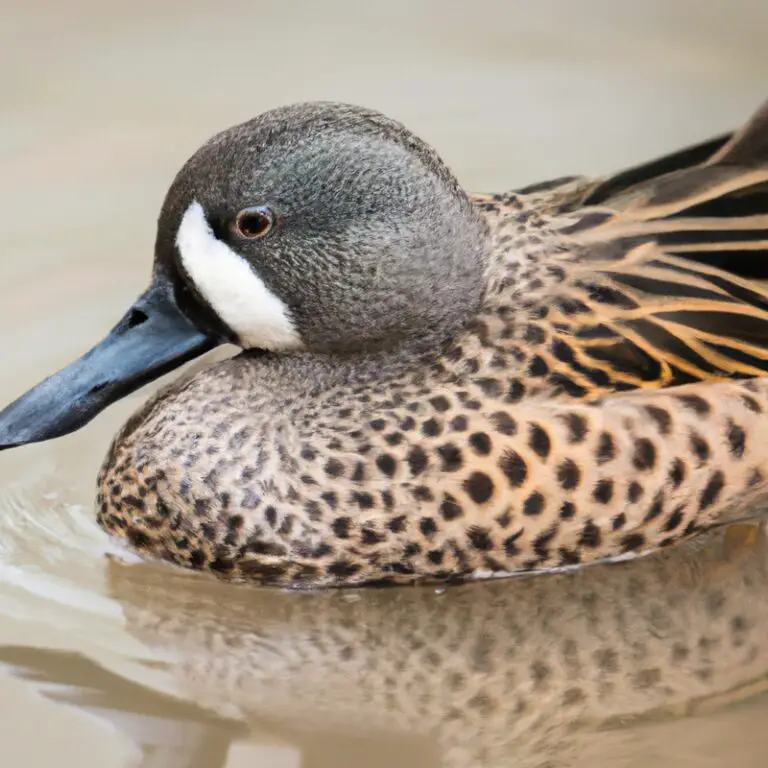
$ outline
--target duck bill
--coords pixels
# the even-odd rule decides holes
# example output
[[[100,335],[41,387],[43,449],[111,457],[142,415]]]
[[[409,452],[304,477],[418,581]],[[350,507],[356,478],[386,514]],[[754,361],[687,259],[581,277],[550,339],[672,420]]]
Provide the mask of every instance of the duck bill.
[[[0,412],[0,450],[59,437],[81,428],[107,407],[140,387],[215,347],[219,342],[198,329],[179,309],[171,284],[161,279],[157,281],[138,299],[121,320],[102,341],[80,358],[31,389]]]

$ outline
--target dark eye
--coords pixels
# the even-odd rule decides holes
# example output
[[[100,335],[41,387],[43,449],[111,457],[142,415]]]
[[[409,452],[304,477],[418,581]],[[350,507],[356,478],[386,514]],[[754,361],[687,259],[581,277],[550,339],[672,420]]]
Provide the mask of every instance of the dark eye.
[[[241,236],[248,239],[257,239],[265,236],[273,229],[276,219],[274,212],[267,206],[261,205],[244,209],[237,216],[234,223],[234,227],[237,233]]]

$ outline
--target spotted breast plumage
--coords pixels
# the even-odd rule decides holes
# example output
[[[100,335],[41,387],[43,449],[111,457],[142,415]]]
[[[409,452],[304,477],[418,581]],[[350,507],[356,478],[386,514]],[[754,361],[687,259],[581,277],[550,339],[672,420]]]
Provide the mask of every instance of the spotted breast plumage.
[[[79,428],[118,397],[226,340],[245,350],[165,387],[131,418],[115,438],[98,479],[99,524],[143,553],[236,580],[298,587],[490,577],[633,557],[671,544],[712,526],[759,512],[765,499],[768,452],[758,434],[768,423],[768,186],[768,105],[739,131],[602,179],[564,178],[499,195],[467,195],[434,151],[396,122],[364,108],[315,102],[277,109],[213,137],[187,162],[173,182],[160,215],[152,285],[99,346],[13,403],[0,416],[0,444],[5,447],[48,439]]]

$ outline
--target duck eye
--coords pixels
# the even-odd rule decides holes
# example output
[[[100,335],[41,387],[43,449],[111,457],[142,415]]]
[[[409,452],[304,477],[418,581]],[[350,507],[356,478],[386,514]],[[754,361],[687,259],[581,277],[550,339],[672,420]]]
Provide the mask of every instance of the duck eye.
[[[257,239],[263,237],[271,231],[275,223],[276,218],[273,212],[268,206],[262,205],[244,209],[237,216],[234,223],[234,227],[237,233],[241,236],[248,239]]]

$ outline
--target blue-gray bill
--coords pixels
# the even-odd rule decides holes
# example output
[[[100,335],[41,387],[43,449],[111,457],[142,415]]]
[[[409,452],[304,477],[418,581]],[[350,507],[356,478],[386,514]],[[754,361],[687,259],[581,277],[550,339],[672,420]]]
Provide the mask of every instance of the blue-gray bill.
[[[180,310],[169,282],[158,280],[138,299],[121,320],[102,341],[80,358],[35,386],[0,412],[0,450],[59,437],[77,430],[89,422],[108,406],[144,385],[215,347],[219,342],[198,329]]]

